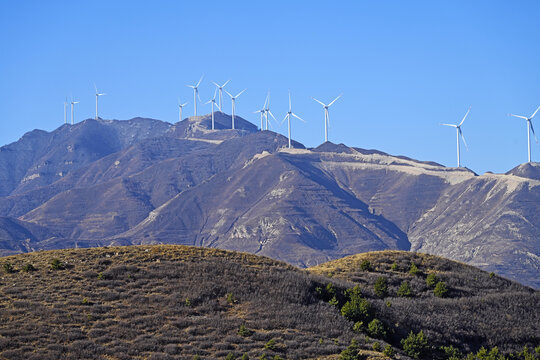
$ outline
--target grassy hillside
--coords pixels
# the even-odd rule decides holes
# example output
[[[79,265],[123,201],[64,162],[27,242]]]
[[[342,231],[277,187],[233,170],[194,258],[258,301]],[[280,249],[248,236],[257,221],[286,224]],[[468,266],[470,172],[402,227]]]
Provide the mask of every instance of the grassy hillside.
[[[409,359],[410,345],[400,343],[410,332],[424,330],[428,341],[427,349],[422,348],[419,356],[424,358],[445,357],[439,349],[440,345],[452,345],[464,352],[497,345],[502,352],[521,350],[524,345],[533,346],[539,343],[539,293],[524,287],[464,265],[438,258],[401,252],[370,253],[333,262],[305,271],[267,258],[241,253],[182,246],[132,246],[86,249],[74,249],[31,253],[1,258],[0,297],[0,359],[77,359],[84,358],[107,359],[261,359],[324,359],[389,358]],[[425,283],[425,275],[432,272],[447,283],[448,298],[435,298]],[[364,326],[342,308],[354,309],[355,302],[371,304],[365,313]],[[386,277],[388,284],[388,295],[380,299],[372,289],[377,277]],[[414,296],[400,299],[394,295],[403,278],[409,280]],[[419,272],[416,276],[407,273],[411,260],[418,264]],[[476,311],[487,319],[481,323],[473,315]],[[371,269],[361,270],[367,258]],[[374,318],[381,322],[380,328],[373,326]]]

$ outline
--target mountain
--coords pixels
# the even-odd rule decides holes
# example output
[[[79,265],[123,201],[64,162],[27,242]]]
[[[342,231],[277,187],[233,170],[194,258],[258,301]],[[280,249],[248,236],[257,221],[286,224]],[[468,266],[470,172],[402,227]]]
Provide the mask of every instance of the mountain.
[[[173,245],[155,245],[43,251],[1,258],[0,304],[3,317],[10,320],[0,322],[0,357],[8,359],[195,359],[246,359],[346,359],[345,354],[364,359],[447,359],[449,353],[460,359],[487,351],[501,355],[497,359],[533,359],[534,348],[539,342],[540,292],[471,267],[442,258],[402,251],[387,251],[356,255],[321,265],[306,271],[269,258],[243,253],[204,248]],[[447,292],[440,298],[426,281],[429,275],[436,275],[437,281],[447,283]],[[410,284],[411,294],[403,297],[395,294],[404,281]],[[387,289],[383,294],[376,294],[374,284],[385,278]],[[425,335],[425,342],[410,339],[410,333]],[[409,273],[413,262],[417,268],[416,274]]]
[[[0,254],[73,247],[167,243],[204,246],[251,252],[306,267],[361,252],[390,249],[436,254],[471,264],[540,289],[539,163],[523,164],[505,174],[477,174],[465,168],[448,168],[435,163],[327,142],[310,150],[293,140],[293,149],[287,149],[287,138],[270,131],[257,131],[256,126],[237,116],[232,130],[230,116],[217,111],[213,132],[209,115],[188,118],[175,124],[140,118],[125,121],[87,120],[73,126],[65,125],[49,133],[36,130],[25,135],[17,142],[0,148],[0,218]]]

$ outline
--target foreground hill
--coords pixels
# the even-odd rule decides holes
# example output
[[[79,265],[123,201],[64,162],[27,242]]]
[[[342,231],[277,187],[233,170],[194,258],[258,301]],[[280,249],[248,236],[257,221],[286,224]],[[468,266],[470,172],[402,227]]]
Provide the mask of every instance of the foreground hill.
[[[416,353],[400,341],[412,331],[416,334],[424,330],[428,343],[418,343],[419,358],[446,358],[442,346],[456,354],[497,346],[501,353],[513,352],[518,359],[526,359],[517,353],[540,343],[540,293],[468,266],[432,256],[414,254],[407,252],[380,252],[350,257],[305,271],[271,259],[242,253],[203,248],[168,245],[59,250],[24,254],[1,258],[3,272],[0,283],[0,359],[75,359],[84,358],[107,359],[218,359],[237,358],[337,359],[354,339],[363,358],[381,359],[391,357],[407,359]],[[425,274],[433,272],[448,285],[447,298],[437,298],[425,285]],[[379,276],[388,280],[388,293],[381,298],[373,292],[373,283]],[[395,297],[396,288],[403,278],[410,282],[413,293],[410,297]],[[418,263],[418,275],[406,274],[412,262]],[[372,267],[362,272],[360,263],[367,259]],[[342,309],[357,309],[363,310],[356,315]],[[358,315],[366,322],[359,325]]]
[[[170,243],[244,251],[267,256],[298,266],[307,267],[360,252],[391,249],[415,251],[440,255],[474,265],[540,289],[540,196],[539,163],[523,164],[505,174],[485,174],[480,176],[465,168],[448,168],[438,164],[328,142],[310,150],[293,141],[294,149],[286,149],[287,139],[272,131],[257,131],[256,126],[237,116],[237,130],[231,130],[231,117],[219,111],[215,116],[216,130],[212,131],[210,115],[188,118],[175,124],[138,118],[127,121],[87,120],[74,126],[65,125],[50,133],[35,131],[27,134],[17,142],[0,148],[0,230],[0,254],[4,255],[46,249],[116,245]]]

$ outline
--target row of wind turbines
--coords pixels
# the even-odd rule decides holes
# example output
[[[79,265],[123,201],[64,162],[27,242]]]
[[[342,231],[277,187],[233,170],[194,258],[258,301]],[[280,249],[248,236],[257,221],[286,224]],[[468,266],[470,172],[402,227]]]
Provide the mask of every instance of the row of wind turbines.
[[[211,104],[211,128],[215,131],[214,112],[214,106],[222,112],[223,104],[223,90],[231,99],[231,128],[235,130],[235,104],[238,97],[244,93],[247,89],[241,91],[235,95],[233,95],[223,88],[231,81],[228,80],[220,86],[217,82],[212,82],[216,87],[213,98],[204,104]],[[253,112],[260,114],[260,131],[269,130],[270,117],[272,117],[276,123],[280,124],[270,110],[270,94],[268,91],[264,104],[262,108]],[[469,108],[459,124],[440,124],[444,126],[454,127],[456,131],[457,157],[457,166],[461,168],[460,153],[460,137],[468,151],[468,146],[461,127],[470,113],[471,107]],[[528,156],[528,162],[531,162],[531,131],[537,144],[538,142],[534,129],[532,121],[540,109],[540,105],[529,118],[521,115],[507,114],[510,116],[520,118],[526,120],[527,130]],[[313,100],[323,106],[324,112],[324,137],[326,143],[328,140],[328,132],[330,119],[329,112],[329,108],[343,95],[341,94],[329,103],[326,104],[312,97]],[[287,120],[288,126],[288,147],[291,148],[291,118],[293,117],[304,122],[306,121],[292,111],[291,94],[289,90],[289,109],[281,123]],[[197,116],[197,99],[202,103],[199,94],[199,88],[203,79],[202,75],[196,85],[185,85],[193,89],[194,103],[194,116]],[[99,97],[107,94],[98,92],[96,85],[94,83],[95,95],[95,120],[99,118],[98,111]],[[71,125],[74,125],[74,105],[81,101],[75,101],[72,96],[71,103]],[[182,104],[179,99],[179,121],[183,121],[182,114],[183,107],[187,105],[187,102]],[[67,105],[69,104],[66,97],[64,104],[64,124],[67,124]],[[215,102],[217,95],[219,104]]]

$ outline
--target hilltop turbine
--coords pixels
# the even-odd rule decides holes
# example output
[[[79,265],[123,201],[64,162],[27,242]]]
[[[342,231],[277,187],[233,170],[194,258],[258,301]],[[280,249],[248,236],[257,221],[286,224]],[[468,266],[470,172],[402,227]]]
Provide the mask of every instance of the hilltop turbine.
[[[291,148],[291,116],[293,116],[302,121],[305,122],[304,120],[297,115],[292,112],[291,97],[290,90],[289,93],[289,110],[283,120],[283,122],[286,118],[288,121],[288,148]]]
[[[225,90],[226,93],[231,97],[232,105],[232,129],[235,129],[235,100],[247,89],[245,89],[243,90],[235,96],[234,96]]]
[[[98,100],[99,96],[107,95],[104,93],[99,93],[95,84],[94,85],[95,89],[96,103],[96,115],[95,120],[98,120]]]
[[[268,95],[262,108],[262,109],[256,111],[253,113],[260,113],[260,123],[261,121],[260,131],[263,131],[263,121],[266,111],[266,107],[268,99]]]
[[[340,95],[327,105],[316,99],[312,97],[313,101],[314,100],[323,106],[325,115],[324,123],[325,127],[325,142],[329,141],[328,140],[329,117],[329,107],[334,104],[334,102],[338,100],[342,95],[341,93]]]
[[[183,104],[182,105],[180,99],[178,99],[179,113],[179,121],[180,121],[184,120],[182,118],[182,111],[184,106],[188,104],[187,102]]]
[[[448,126],[456,128],[457,144],[457,166],[460,167],[460,143],[459,139],[461,135],[461,137],[468,151],[468,147],[462,132],[461,127],[464,122],[470,111],[471,107],[469,107],[469,108],[459,125],[449,124],[442,124],[440,125]]]
[[[531,162],[531,145],[530,132],[532,131],[533,134],[535,139],[536,143],[538,143],[538,140],[535,134],[534,129],[532,122],[532,120],[540,108],[540,105],[533,114],[529,117],[521,116],[519,115],[509,114],[509,116],[517,117],[518,118],[525,119],[527,123],[527,128],[528,148],[528,162]]]
[[[212,83],[217,87],[217,88],[219,91],[219,106],[220,110],[222,107],[223,95],[222,97],[223,88],[227,85],[230,80],[227,80],[224,84],[220,86],[220,85],[215,82]]]
[[[71,106],[71,125],[74,125],[74,105],[80,102],[78,101],[74,101],[72,97]]]
[[[212,99],[205,103],[206,104],[207,104],[211,103],[212,109],[211,115],[212,117],[212,130],[216,129],[215,128],[214,123],[214,106],[218,107],[218,108],[221,112],[221,108],[217,105],[215,100],[217,91],[217,88],[214,93],[214,95]]]
[[[266,121],[266,130],[268,130],[269,126],[269,115],[272,116],[272,117],[276,123],[278,123],[277,119],[274,116],[269,107],[270,103],[270,92],[268,92],[267,97],[267,103],[265,111]]]
[[[197,116],[197,100],[198,96],[200,101],[200,99],[198,89],[198,88],[201,83],[204,76],[203,74],[200,79],[198,83],[195,85],[185,85],[188,87],[192,88],[194,92],[194,116]]]

